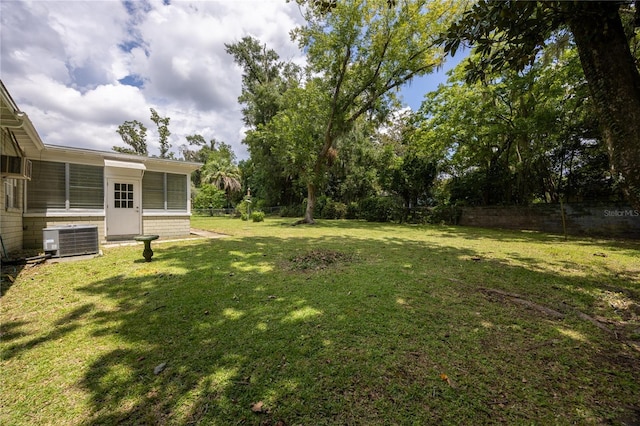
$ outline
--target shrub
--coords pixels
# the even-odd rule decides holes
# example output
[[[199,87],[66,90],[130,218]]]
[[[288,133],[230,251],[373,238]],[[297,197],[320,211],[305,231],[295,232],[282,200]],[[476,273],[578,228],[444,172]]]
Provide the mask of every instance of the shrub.
[[[417,224],[422,224],[429,223],[430,213],[431,208],[427,207],[414,207],[416,208],[403,209],[404,213],[404,221],[408,223]]]
[[[335,218],[338,219],[345,219],[346,217],[347,212],[347,208],[346,204],[340,202],[336,202],[338,203],[335,203]]]
[[[252,206],[256,211],[261,210],[259,211],[263,211],[264,208],[269,207],[266,205],[266,201],[262,199],[258,199],[254,198],[253,200],[252,198]]]
[[[323,208],[321,217],[328,219],[345,219],[347,211],[347,206],[343,203],[334,201],[328,198]]]
[[[225,192],[212,185],[206,184],[199,188],[195,188],[195,195],[192,208],[195,209],[218,209],[223,208],[226,201],[225,198]]]
[[[248,220],[249,216],[249,210],[250,204],[247,200],[243,200],[243,201],[237,204],[236,207],[236,211],[243,220]],[[243,217],[246,216],[246,219]]]
[[[458,205],[440,204],[431,209],[429,217],[427,222],[434,224],[452,224],[457,225],[461,215],[461,210]]]
[[[358,219],[360,216],[360,211],[358,203],[354,202],[350,202],[346,207],[346,218],[349,219]]]
[[[325,195],[319,195],[316,200],[315,209],[314,214],[315,212],[316,217],[324,218],[328,218],[325,215],[325,209],[327,206],[327,204],[331,202],[331,199]]]
[[[361,201],[360,206],[361,217],[370,222],[382,222],[399,221],[402,217],[401,205],[397,199],[393,197],[370,197]]]
[[[254,211],[253,213],[252,211],[251,217],[253,222],[263,222],[265,217],[265,213],[261,211]]]

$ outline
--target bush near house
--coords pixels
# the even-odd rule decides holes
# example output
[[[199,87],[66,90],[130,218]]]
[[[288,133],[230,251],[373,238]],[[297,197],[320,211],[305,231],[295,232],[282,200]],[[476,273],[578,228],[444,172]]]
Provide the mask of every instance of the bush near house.
[[[192,208],[196,210],[213,209],[220,209],[225,206],[226,200],[225,192],[217,188],[214,185],[206,184],[198,188],[191,188],[195,193],[195,195]]]
[[[261,211],[254,211],[253,213],[252,211],[251,217],[253,222],[263,222],[265,217],[265,213]]]

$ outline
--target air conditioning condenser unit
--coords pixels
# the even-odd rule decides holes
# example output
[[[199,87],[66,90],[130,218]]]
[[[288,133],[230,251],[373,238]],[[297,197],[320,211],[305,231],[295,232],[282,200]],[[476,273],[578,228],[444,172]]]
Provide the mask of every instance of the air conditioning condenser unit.
[[[98,239],[98,231],[96,225],[67,225],[43,228],[43,248],[45,252],[53,257],[59,257],[90,254],[94,254],[99,252]]]

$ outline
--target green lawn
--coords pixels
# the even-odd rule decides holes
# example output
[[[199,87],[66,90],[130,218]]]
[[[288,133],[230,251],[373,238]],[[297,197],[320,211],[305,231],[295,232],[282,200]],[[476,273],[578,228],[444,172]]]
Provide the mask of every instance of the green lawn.
[[[227,238],[154,243],[153,263],[142,262],[142,246],[110,248],[100,258],[26,268],[9,288],[3,288],[1,300],[0,425],[189,424],[217,425],[566,424],[629,424],[640,421],[640,243],[570,238],[533,233],[446,227],[375,224],[347,221],[321,221],[315,226],[287,226],[291,221],[270,218],[261,224],[225,218],[193,218],[192,226],[229,234]],[[154,368],[166,363],[164,370],[155,375]]]

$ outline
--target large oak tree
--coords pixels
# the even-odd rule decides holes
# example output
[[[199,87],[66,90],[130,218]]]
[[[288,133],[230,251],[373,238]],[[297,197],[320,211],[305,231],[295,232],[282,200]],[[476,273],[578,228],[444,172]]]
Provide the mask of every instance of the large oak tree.
[[[461,43],[470,42],[482,58],[470,71],[470,78],[482,79],[483,74],[507,66],[520,70],[535,61],[539,50],[562,31],[568,29],[572,34],[578,49],[581,62],[599,117],[602,136],[607,146],[612,170],[621,180],[626,197],[633,207],[640,210],[640,75],[637,62],[630,50],[629,40],[636,36],[632,33],[640,26],[640,1],[512,1],[480,0],[460,20],[449,28],[445,41],[445,48],[454,54]],[[622,13],[626,15],[627,32],[623,24]]]
[[[300,173],[307,185],[307,205],[303,223],[313,223],[316,199],[328,165],[340,154],[336,151],[337,141],[346,137],[359,119],[382,120],[390,111],[398,88],[417,76],[432,72],[442,61],[443,51],[435,39],[452,21],[462,3],[457,1],[398,0],[354,0],[346,2],[330,2],[329,12],[322,2],[310,2],[307,11],[307,25],[297,30],[294,34],[308,58],[306,86],[288,99],[288,108],[274,118],[275,130],[288,132],[278,136],[283,143],[303,155],[297,156]]]

